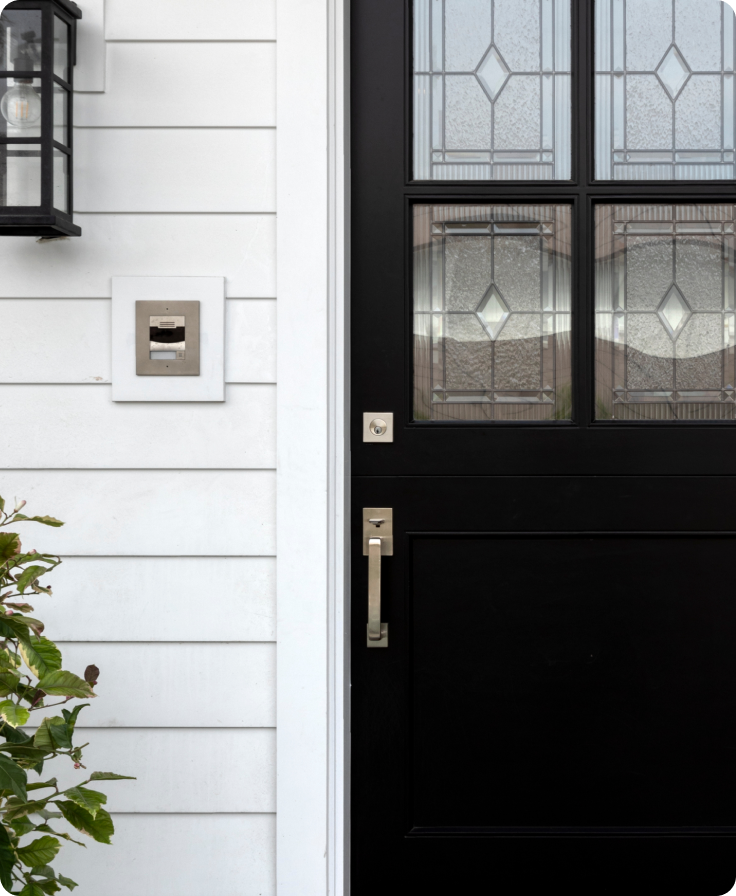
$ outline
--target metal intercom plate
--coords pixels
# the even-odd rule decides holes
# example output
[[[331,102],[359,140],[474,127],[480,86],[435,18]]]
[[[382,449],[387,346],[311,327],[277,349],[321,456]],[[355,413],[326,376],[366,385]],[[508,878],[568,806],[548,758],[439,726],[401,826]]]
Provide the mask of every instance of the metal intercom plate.
[[[140,376],[200,376],[200,301],[136,301],[136,374]]]

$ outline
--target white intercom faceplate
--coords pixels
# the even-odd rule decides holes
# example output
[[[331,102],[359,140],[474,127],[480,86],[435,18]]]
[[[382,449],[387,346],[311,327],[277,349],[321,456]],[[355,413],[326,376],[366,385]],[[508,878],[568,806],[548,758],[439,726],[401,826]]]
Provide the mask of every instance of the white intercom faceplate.
[[[112,401],[225,401],[224,368],[225,283],[223,277],[114,277],[112,281]]]

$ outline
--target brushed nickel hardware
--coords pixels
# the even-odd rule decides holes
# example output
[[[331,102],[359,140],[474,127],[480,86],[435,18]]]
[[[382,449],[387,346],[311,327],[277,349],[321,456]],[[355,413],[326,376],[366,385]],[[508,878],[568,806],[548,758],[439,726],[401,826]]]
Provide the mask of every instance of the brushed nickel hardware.
[[[363,508],[363,529],[364,555],[368,556],[368,610],[367,647],[388,647],[388,623],[381,623],[381,556],[393,556],[393,512],[391,508]]]
[[[373,412],[366,412],[363,416],[363,442],[384,442],[389,443],[394,441],[394,428],[393,413]]]

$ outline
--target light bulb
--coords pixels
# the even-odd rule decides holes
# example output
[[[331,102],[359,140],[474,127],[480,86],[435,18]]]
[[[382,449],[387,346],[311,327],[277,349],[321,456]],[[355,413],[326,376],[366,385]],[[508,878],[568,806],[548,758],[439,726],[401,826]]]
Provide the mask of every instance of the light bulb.
[[[6,92],[0,102],[0,111],[5,119],[11,126],[22,129],[32,127],[39,119],[41,115],[41,98],[29,84],[16,81],[16,85]]]

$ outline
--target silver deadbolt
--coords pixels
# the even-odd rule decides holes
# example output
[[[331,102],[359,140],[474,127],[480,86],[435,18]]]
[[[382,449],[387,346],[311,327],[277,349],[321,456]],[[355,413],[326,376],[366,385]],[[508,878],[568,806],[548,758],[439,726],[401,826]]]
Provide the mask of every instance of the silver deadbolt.
[[[363,414],[363,442],[393,442],[393,413],[373,412]]]

